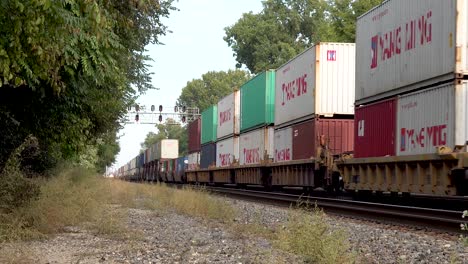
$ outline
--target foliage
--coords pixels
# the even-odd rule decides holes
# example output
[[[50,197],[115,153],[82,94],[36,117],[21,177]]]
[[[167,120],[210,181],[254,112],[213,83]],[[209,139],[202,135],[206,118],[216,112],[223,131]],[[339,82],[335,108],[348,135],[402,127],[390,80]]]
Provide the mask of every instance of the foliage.
[[[188,134],[187,127],[182,127],[179,123],[175,122],[175,120],[168,118],[164,124],[157,124],[156,127],[159,131],[157,133],[151,132],[148,133],[144,141],[141,145],[142,151],[146,149],[163,139],[179,139],[179,156],[183,156],[188,154]]]
[[[212,105],[217,103],[220,99],[238,89],[251,78],[250,74],[241,70],[230,70],[226,72],[223,71],[215,72],[214,71],[203,74],[201,79],[194,79],[191,81],[187,82],[187,84],[183,89],[177,103],[179,105],[184,105],[190,107],[198,107],[201,112]]]
[[[152,88],[146,62],[150,59],[142,54],[149,43],[159,43],[158,37],[166,32],[166,28],[160,21],[161,17],[167,17],[170,11],[175,9],[171,6],[173,0],[153,1],[78,0],[74,1],[63,0],[53,1],[13,0],[0,3],[0,57],[0,132],[3,136],[0,140],[0,170],[13,150],[31,133],[38,139],[40,152],[34,161],[29,160],[32,169],[39,172],[49,168],[61,160],[69,160],[75,163],[93,165],[101,169],[114,161],[114,156],[119,150],[115,134],[120,127],[119,120],[123,117],[126,107],[134,101],[136,91],[143,92],[147,89]]]
[[[280,247],[286,250],[304,257],[307,263],[353,263],[354,257],[349,250],[350,246],[346,238],[345,233],[341,230],[335,230],[326,222],[325,215],[320,209],[315,208],[313,213],[303,209],[291,210],[289,215],[287,224],[284,229],[279,230],[278,241]]]
[[[376,5],[380,4],[381,0],[265,0],[263,4],[263,9],[259,14],[246,13],[232,26],[225,28],[226,35],[224,39],[233,50],[239,68],[245,65],[251,72],[256,73],[269,69],[278,67],[315,43],[322,42],[354,42],[355,34],[355,22],[357,17]]]
[[[468,237],[462,235],[461,237],[461,241],[462,241],[464,245],[468,247]],[[461,230],[466,231],[468,231],[468,224],[466,223],[462,224],[461,225]],[[468,217],[468,210],[465,210],[463,213],[462,218]]]

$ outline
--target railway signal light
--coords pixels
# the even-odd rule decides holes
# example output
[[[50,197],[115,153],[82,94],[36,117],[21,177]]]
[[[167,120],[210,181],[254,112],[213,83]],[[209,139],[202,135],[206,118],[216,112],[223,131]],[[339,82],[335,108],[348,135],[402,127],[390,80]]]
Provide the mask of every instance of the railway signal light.
[[[186,121],[186,116],[182,116],[182,122],[185,123]]]
[[[140,109],[140,107],[137,103],[135,106],[135,110],[138,112]]]
[[[159,112],[162,112],[163,110],[163,106],[161,105],[159,105]]]
[[[159,119],[158,117],[159,122],[162,122],[162,118],[163,120],[162,115],[159,115]]]
[[[184,112],[185,114],[186,110],[186,106],[183,106],[182,108],[182,112]]]
[[[178,106],[175,106],[174,108],[174,112],[176,112],[177,113],[179,109],[178,110]]]
[[[154,112],[155,108],[155,106],[153,105],[151,105],[151,111]]]
[[[139,114],[136,114],[135,119],[136,122],[140,121],[139,120]]]

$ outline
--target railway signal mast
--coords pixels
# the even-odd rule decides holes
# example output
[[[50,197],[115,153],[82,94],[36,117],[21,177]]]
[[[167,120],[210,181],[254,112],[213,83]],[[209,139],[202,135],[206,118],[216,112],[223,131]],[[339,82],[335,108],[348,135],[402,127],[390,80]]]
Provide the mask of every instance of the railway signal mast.
[[[129,107],[124,123],[127,124],[156,124],[160,123],[165,119],[169,118],[174,121],[173,125],[181,124],[175,121],[178,119],[183,123],[189,123],[196,119],[200,116],[199,110],[197,107],[175,106],[172,111],[163,111],[167,108],[159,105],[157,110],[155,104],[148,107],[143,105],[141,106],[137,104]],[[166,107],[168,108],[172,110],[171,107]]]

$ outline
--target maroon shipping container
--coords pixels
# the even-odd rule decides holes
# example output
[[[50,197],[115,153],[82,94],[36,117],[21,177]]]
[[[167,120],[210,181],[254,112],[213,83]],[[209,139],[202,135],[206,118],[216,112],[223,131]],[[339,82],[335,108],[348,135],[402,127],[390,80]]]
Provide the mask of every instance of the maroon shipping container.
[[[364,106],[358,107],[355,110],[355,137],[354,144],[355,148],[354,153],[354,157],[359,158],[388,156],[395,156],[395,145],[396,119],[397,99],[391,99]]]
[[[315,156],[318,144],[318,136],[325,135],[328,140],[330,149],[333,154],[339,154],[353,150],[354,128],[354,120],[350,119],[314,119],[293,126],[292,131],[293,137],[292,141],[293,147],[293,160],[304,159],[308,159]]]
[[[199,118],[190,123],[189,125],[188,123],[188,149],[189,153],[200,152],[201,148],[201,119]]]

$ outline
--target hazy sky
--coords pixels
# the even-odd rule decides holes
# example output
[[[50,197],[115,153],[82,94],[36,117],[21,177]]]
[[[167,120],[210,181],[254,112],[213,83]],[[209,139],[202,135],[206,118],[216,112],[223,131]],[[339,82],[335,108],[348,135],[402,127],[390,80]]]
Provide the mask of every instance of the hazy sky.
[[[250,11],[257,13],[262,9],[261,0],[180,0],[174,4],[180,11],[173,12],[164,22],[172,32],[159,39],[166,45],[148,46],[149,54],[154,61],[150,63],[150,71],[154,73],[152,77],[154,86],[161,89],[157,91],[151,91],[140,97],[139,103],[148,106],[153,105],[157,106],[162,105],[167,109],[173,109],[176,101],[187,82],[201,77],[201,75],[209,71],[216,71],[234,69],[236,63],[231,49],[223,39],[225,27],[232,25],[240,18],[242,14]],[[139,153],[141,145],[149,131],[158,132],[154,125],[132,124],[125,127],[120,133],[120,144],[121,150],[117,158],[115,166],[117,168],[123,165]]]

